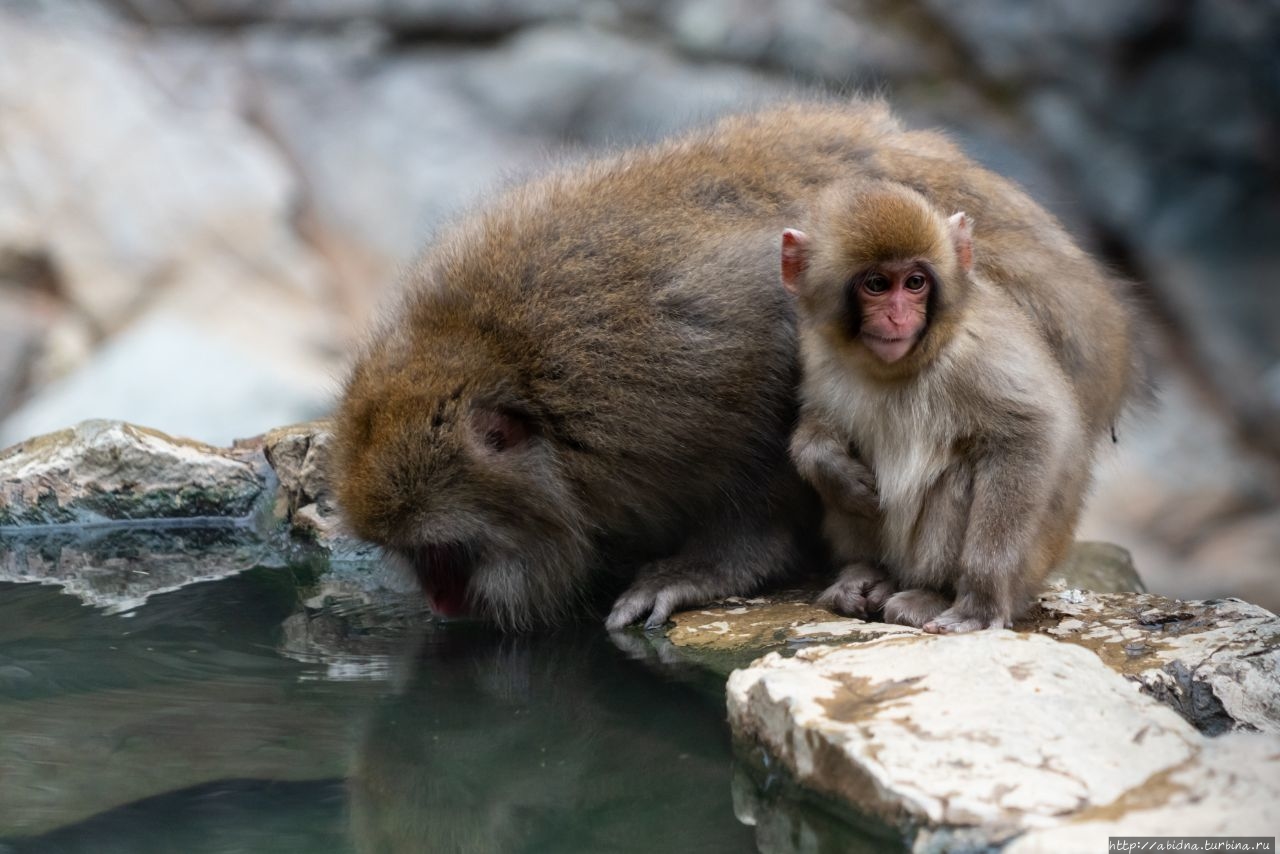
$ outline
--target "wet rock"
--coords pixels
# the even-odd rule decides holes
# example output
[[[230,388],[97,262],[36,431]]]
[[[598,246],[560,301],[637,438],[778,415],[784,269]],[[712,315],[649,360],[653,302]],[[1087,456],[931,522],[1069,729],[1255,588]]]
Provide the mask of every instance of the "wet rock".
[[[1231,729],[1257,730],[1280,735],[1280,618],[1265,609],[1234,599],[1203,601],[1180,601],[1152,594],[1095,594],[1063,589],[1041,597],[1042,612],[1035,629],[1053,638],[1089,648],[1113,669],[1141,685],[1144,691],[1174,708],[1200,730],[1213,735]]]
[[[778,646],[819,641],[851,640],[912,632],[906,628],[845,618],[811,604],[817,595],[817,590],[796,590],[773,593],[764,597],[749,598],[735,597],[713,607],[679,612],[672,616],[673,626],[665,636],[672,644],[687,650],[761,652]],[[1104,592],[1119,591],[1140,591],[1145,589],[1126,550],[1110,543],[1077,542],[1063,566],[1051,573],[1049,582]]]
[[[240,519],[251,514],[267,490],[265,461],[253,453],[228,451],[123,422],[87,420],[78,426],[27,440],[0,452],[0,527],[211,517]]]
[[[286,521],[292,532],[314,542],[333,560],[344,562],[360,562],[372,560],[379,554],[376,548],[347,534],[332,499],[327,473],[332,446],[331,424],[326,419],[273,429],[262,438],[263,450],[279,481],[280,487],[276,497],[275,516]]]
[[[950,637],[883,635],[849,645],[809,647],[788,658],[774,652],[729,678],[729,718],[738,739],[763,746],[802,785],[895,825],[925,849],[996,845],[1027,831],[1054,828],[1110,810],[1112,836],[1120,832],[1128,805],[1164,810],[1175,819],[1160,834],[1204,832],[1195,815],[1176,812],[1180,803],[1245,799],[1229,806],[1235,815],[1251,817],[1235,833],[1275,826],[1280,777],[1280,739],[1238,733],[1222,737],[1249,741],[1210,742],[1173,711],[1141,693],[1088,651],[1043,636],[1001,631]],[[1214,750],[1255,751],[1246,786],[1221,786],[1223,763],[1211,754]]]

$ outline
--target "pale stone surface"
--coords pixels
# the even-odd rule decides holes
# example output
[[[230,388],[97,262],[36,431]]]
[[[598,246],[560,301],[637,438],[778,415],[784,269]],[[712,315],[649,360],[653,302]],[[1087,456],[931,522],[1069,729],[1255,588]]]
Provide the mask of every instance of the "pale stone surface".
[[[1272,814],[1280,780],[1280,738],[1257,736],[1214,757],[1214,746],[1174,712],[1143,694],[1084,650],[1040,636],[1001,631],[957,636],[884,636],[854,645],[805,648],[788,660],[775,652],[729,677],[729,717],[738,738],[761,745],[803,785],[914,833],[922,828],[962,834],[967,843],[997,844],[1026,831],[1053,828],[1071,820],[1126,815],[1129,803],[1146,810],[1175,810],[1178,803],[1229,804],[1234,813]],[[1245,775],[1267,785],[1226,785],[1222,771],[1251,750],[1253,771]],[[925,833],[916,839],[926,849],[946,842]],[[1217,820],[1200,825],[1190,813],[1181,827],[1219,827]],[[1112,824],[1112,835],[1129,831],[1129,824]]]
[[[1139,684],[1144,691],[1175,709],[1200,730],[1212,734],[1231,729],[1257,730],[1280,733],[1280,619],[1266,610],[1237,600],[1183,602],[1151,594],[1130,593],[1100,594],[1057,586],[1040,597],[1040,606],[1015,627],[1082,646],[1097,654],[1105,665]],[[715,606],[676,613],[666,639],[677,648],[697,654],[709,651],[763,652],[771,649],[809,645],[855,643],[915,633],[912,629],[842,617],[812,606],[813,591],[792,591],[751,599],[732,599]],[[1078,555],[1123,551],[1106,544],[1077,544]]]
[[[265,464],[252,453],[235,453],[122,422],[86,421],[78,426],[30,439],[0,452],[0,526],[78,524],[126,520],[205,517],[244,517],[251,513],[265,489]]]
[[[1108,850],[1108,836],[1275,836],[1280,828],[1280,743],[1271,735],[1234,733],[1202,742],[1196,759],[1166,773],[1123,799],[1084,813],[1059,827],[1029,832],[1004,849],[1007,854],[1052,854]]]
[[[1156,774],[1176,766],[1194,755],[1197,733],[1175,714],[1144,697],[1088,653],[1038,637],[999,631],[952,637],[885,638],[851,646],[810,648],[787,660],[774,653],[729,678],[729,716],[737,737],[761,742],[802,783],[885,819],[951,826],[981,826],[996,840],[1027,828],[1050,826],[1061,814],[1112,801]]]
[[[1213,733],[1236,727],[1280,734],[1280,618],[1265,609],[1234,599],[1183,602],[1152,594],[1097,594],[1061,589],[1042,596],[1038,630],[1060,640],[1078,644],[1096,652],[1103,661],[1179,711],[1198,728]]]
[[[735,597],[710,607],[675,613],[672,618],[674,626],[666,635],[675,646],[701,650],[763,650],[783,644],[838,640],[849,641],[911,631],[905,628],[845,618],[811,604],[818,593],[813,590],[792,590],[751,598]],[[1110,543],[1076,542],[1065,564],[1050,573],[1050,581],[1078,588],[1110,592],[1146,590],[1126,550]]]

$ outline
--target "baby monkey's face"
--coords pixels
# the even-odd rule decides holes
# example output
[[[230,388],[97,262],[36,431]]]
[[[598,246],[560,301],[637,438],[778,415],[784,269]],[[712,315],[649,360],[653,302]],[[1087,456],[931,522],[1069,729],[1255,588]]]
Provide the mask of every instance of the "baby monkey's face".
[[[849,299],[856,302],[860,319],[859,338],[872,354],[886,364],[894,363],[906,355],[917,343],[927,324],[929,297],[936,284],[936,277],[927,261],[919,258],[900,261],[883,262],[856,274],[850,285]]]

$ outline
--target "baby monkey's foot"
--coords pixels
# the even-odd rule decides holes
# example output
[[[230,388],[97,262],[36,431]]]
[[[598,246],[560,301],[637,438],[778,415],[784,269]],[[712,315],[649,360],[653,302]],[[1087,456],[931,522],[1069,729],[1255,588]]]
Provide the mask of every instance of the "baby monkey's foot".
[[[956,634],[985,629],[998,629],[1011,627],[1011,619],[1001,615],[979,614],[968,608],[957,605],[944,611],[936,617],[923,625],[923,631],[934,634]]]
[[[842,569],[836,581],[827,588],[815,601],[815,605],[842,615],[865,619],[870,615],[880,611],[896,588],[883,570],[866,563],[852,563]]]
[[[922,628],[946,611],[951,603],[949,598],[935,591],[924,589],[910,589],[893,594],[884,605],[885,622]]]

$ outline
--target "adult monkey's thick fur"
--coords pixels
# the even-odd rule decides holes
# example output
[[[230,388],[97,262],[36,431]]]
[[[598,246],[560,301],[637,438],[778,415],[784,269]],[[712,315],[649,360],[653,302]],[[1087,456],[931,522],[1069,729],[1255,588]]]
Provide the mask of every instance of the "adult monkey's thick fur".
[[[777,280],[777,237],[784,226],[800,222],[817,193],[837,179],[860,176],[897,180],[920,191],[942,208],[969,211],[983,231],[990,276],[1043,323],[1060,359],[1085,364],[1098,357],[1095,345],[1071,328],[1070,304],[1109,284],[1050,217],[1010,183],[978,167],[937,133],[905,131],[881,103],[799,104],[729,119],[686,137],[564,170],[510,192],[444,234],[411,274],[400,311],[375,332],[351,372],[337,415],[336,491],[350,529],[409,561],[440,610],[471,610],[513,628],[550,623],[568,616],[601,590],[630,582],[607,621],[616,627],[645,616],[659,624],[676,608],[753,590],[797,564],[796,526],[817,521],[786,457],[795,412],[796,341],[791,307]]]

